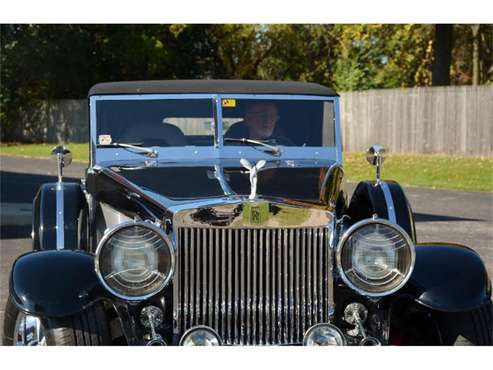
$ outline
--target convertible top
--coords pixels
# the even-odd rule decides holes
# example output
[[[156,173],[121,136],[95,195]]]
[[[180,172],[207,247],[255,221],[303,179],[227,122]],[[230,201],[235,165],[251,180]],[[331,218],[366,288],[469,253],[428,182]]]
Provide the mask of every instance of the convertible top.
[[[334,90],[315,83],[284,81],[248,80],[155,80],[153,81],[133,81],[100,83],[93,86],[89,92],[89,96],[96,95],[131,94],[164,94],[169,93],[173,94],[202,93],[235,94],[282,94],[305,95],[334,96],[339,96]]]

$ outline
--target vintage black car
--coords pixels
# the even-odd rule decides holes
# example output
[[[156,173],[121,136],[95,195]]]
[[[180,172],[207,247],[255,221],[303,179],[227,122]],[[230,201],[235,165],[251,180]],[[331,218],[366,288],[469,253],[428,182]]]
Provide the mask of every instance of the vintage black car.
[[[372,145],[367,158],[377,169],[376,178],[360,182],[349,200],[344,185],[343,158],[338,95],[334,90],[314,83],[217,80],[101,83],[89,91],[90,162],[81,184],[64,182],[61,169],[70,163],[70,152],[62,146],[54,149],[59,168],[59,182],[42,185],[34,200],[32,237],[33,251],[18,258],[12,268],[4,328],[4,344],[25,345],[385,345],[492,344],[492,317],[491,284],[478,253],[465,246],[444,243],[418,244],[412,209],[399,183],[380,179],[384,148]]]

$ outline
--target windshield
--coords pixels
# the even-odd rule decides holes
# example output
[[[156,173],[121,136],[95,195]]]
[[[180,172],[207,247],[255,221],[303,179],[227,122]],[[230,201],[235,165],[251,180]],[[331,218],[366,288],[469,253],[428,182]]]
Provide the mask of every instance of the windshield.
[[[91,163],[140,160],[144,156],[152,159],[195,160],[201,158],[228,158],[247,157],[251,159],[263,159],[270,157],[297,159],[316,158],[340,159],[340,149],[337,144],[336,135],[335,108],[338,100],[325,97],[296,95],[258,95],[248,94],[224,95],[202,94],[151,94],[143,95],[91,96],[91,142],[95,149],[91,153]],[[146,160],[151,165],[156,161]]]
[[[275,145],[308,147],[335,146],[334,104],[330,101],[293,99],[272,99],[222,98],[223,134],[225,141],[224,145],[249,145],[249,144],[227,139],[239,139],[243,138],[260,141]]]
[[[105,100],[97,101],[97,126],[96,139],[98,145],[109,145],[113,143],[122,143],[146,146],[172,147],[185,146],[213,146],[214,140],[214,119],[213,108],[214,104],[211,99],[165,99],[127,100]]]

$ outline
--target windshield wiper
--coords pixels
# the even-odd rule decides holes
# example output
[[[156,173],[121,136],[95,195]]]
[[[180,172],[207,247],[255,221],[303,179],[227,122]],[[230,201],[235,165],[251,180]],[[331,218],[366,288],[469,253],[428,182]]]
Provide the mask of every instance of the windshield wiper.
[[[250,144],[255,145],[259,145],[264,147],[268,149],[269,150],[264,152],[275,156],[280,156],[282,153],[281,149],[277,146],[271,145],[266,143],[262,141],[251,139],[243,138],[237,139],[239,138],[224,138],[224,142],[237,142]]]
[[[158,151],[153,148],[141,146],[136,144],[121,143],[113,142],[115,143],[107,144],[99,144],[98,143],[97,148],[109,148],[107,147],[121,148],[132,149],[137,151],[137,154],[143,154],[151,158],[157,158],[159,154]]]

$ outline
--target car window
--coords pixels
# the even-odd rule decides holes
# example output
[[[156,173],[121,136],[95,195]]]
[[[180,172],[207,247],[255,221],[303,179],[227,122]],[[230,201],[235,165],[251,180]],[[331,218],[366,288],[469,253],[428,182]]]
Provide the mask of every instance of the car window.
[[[335,146],[334,106],[332,102],[319,100],[243,99],[233,99],[223,98],[222,103],[223,127],[223,137],[228,138],[245,138],[257,140],[268,141],[278,145],[315,147],[326,146]],[[224,145],[236,145],[239,143],[226,141]]]
[[[145,146],[212,146],[214,141],[213,122],[213,102],[209,99],[152,99],[148,100],[106,100],[98,101],[96,106],[97,118],[97,136],[98,144],[108,144],[112,142],[138,144]]]

